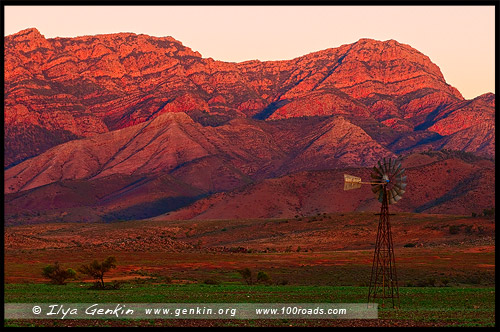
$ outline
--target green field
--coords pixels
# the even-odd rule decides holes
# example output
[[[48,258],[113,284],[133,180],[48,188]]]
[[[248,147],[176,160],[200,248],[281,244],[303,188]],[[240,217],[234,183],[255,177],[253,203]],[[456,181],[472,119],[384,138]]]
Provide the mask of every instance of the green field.
[[[314,286],[238,285],[231,284],[213,285],[197,284],[177,285],[173,284],[125,283],[119,290],[89,290],[89,284],[72,283],[61,286],[42,284],[5,284],[5,302],[12,303],[166,303],[366,303],[367,287]],[[354,321],[355,326],[495,326],[495,288],[491,287],[462,288],[454,287],[400,287],[401,308],[397,310],[390,308],[379,308],[379,320]],[[169,319],[159,320],[121,320],[7,320],[5,326],[89,326],[137,326],[162,325],[166,326],[180,324],[185,325],[185,321]],[[199,326],[282,326],[296,325],[313,326],[343,326],[354,323],[343,320],[290,320],[193,320],[192,324]]]

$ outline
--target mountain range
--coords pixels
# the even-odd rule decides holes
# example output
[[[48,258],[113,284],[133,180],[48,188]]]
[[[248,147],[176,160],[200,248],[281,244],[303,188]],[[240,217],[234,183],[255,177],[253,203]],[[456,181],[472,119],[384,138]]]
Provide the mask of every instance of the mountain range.
[[[458,90],[446,82],[438,66],[418,50],[394,40],[382,41],[363,39],[351,44],[312,53],[290,60],[231,63],[205,58],[171,37],[154,37],[129,33],[47,39],[33,28],[5,37],[4,128],[5,216],[7,223],[40,222],[44,220],[81,221],[106,221],[147,218],[206,218],[287,217],[324,211],[377,210],[370,189],[353,194],[336,192],[342,185],[344,171],[353,170],[365,176],[377,161],[385,157],[400,158],[408,169],[410,190],[395,208],[404,211],[443,213],[469,213],[494,206],[495,94],[487,93],[466,101]],[[432,170],[433,180],[427,188],[424,183]]]

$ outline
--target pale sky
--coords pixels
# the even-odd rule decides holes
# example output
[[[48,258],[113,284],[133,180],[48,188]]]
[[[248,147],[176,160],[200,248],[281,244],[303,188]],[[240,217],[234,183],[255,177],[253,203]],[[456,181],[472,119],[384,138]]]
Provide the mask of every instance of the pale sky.
[[[26,28],[35,27],[47,38],[67,37],[124,32],[142,33],[153,36],[171,36],[192,49],[201,53],[203,57],[224,61],[235,62],[257,59],[262,61],[292,59],[313,52],[356,42],[362,38],[370,38],[383,41],[393,39],[401,43],[408,44],[426,55],[439,66],[447,82],[458,89],[467,100],[487,92],[495,92],[495,6],[296,6],[281,6],[5,6],[4,28],[7,36]]]

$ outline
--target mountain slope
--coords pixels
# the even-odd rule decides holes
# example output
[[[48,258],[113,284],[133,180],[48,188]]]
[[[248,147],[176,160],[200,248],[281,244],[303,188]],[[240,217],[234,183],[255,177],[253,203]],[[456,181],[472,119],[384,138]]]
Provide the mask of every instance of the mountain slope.
[[[160,220],[200,219],[281,218],[290,218],[303,215],[308,216],[324,213],[360,211],[371,211],[376,212],[380,210],[380,203],[376,200],[368,186],[364,186],[359,190],[343,191],[343,174],[346,173],[368,179],[371,169],[337,169],[332,170],[301,172],[252,184],[230,192],[216,194],[198,201],[189,206],[154,218]],[[402,161],[403,167],[406,167],[407,189],[402,199],[389,208],[393,211],[457,214],[482,213],[483,209],[488,209],[495,205],[495,187],[493,181],[495,169],[493,162],[476,158],[469,160],[445,153],[436,153],[435,155],[417,154],[411,155]]]

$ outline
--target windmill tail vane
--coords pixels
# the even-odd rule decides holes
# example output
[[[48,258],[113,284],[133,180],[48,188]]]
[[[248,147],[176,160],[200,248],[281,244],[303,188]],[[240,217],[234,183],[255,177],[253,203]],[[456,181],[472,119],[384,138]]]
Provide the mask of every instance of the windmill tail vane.
[[[360,189],[362,184],[383,184],[383,182],[362,182],[362,178],[347,174],[344,174],[344,190]]]
[[[361,178],[359,177],[354,176],[346,174],[344,174],[344,190],[348,190],[357,189],[361,188]]]

